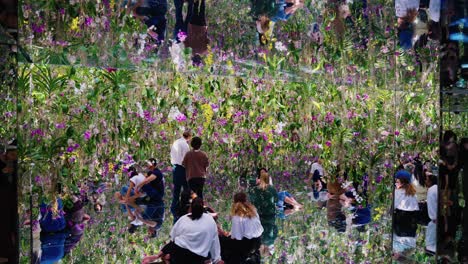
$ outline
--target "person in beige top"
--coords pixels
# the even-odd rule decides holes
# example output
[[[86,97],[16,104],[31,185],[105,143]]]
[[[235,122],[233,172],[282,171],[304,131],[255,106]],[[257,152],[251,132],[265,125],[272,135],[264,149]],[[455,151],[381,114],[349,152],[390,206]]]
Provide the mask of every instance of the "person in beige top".
[[[200,150],[202,144],[202,140],[198,137],[194,137],[191,142],[192,150],[187,152],[183,160],[182,164],[185,168],[186,172],[186,177],[188,182],[189,188],[195,192],[199,198],[203,198],[203,189],[207,173],[207,169],[209,165],[209,161],[208,157],[206,153]]]

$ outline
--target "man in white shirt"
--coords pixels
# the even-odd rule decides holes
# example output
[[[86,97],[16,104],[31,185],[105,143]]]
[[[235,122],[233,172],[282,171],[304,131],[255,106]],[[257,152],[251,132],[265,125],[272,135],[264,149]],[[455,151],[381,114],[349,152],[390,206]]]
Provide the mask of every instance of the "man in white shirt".
[[[321,157],[319,157],[311,166],[311,168],[308,175],[308,179],[306,179],[306,183],[309,183],[312,178],[313,184],[313,192],[314,198],[317,200],[319,198],[319,194],[321,190],[326,188],[325,184],[322,179],[324,175],[324,170],[321,164]]]
[[[186,153],[190,151],[190,148],[188,142],[190,142],[192,135],[190,131],[185,131],[182,137],[178,139],[172,144],[170,153],[171,157],[171,163],[173,166],[173,183],[174,187],[173,192],[173,199],[171,205],[171,212],[174,217],[174,223],[178,218],[177,213],[177,209],[179,205],[179,201],[181,190],[181,188],[187,189],[188,187],[185,172],[185,168],[181,165]]]
[[[433,175],[428,175],[426,178],[426,186],[428,186],[427,199],[427,203],[428,215],[431,220],[428,225],[426,231],[426,236],[425,241],[426,247],[426,251],[435,254],[437,241],[436,237],[437,215],[437,205],[438,207],[437,201],[438,197],[437,188],[437,177]]]

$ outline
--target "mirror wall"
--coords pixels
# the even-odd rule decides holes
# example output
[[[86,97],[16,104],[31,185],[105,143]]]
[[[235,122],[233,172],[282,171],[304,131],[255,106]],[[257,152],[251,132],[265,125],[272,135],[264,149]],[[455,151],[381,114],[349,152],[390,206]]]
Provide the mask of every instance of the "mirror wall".
[[[443,263],[452,262],[466,263],[468,260],[466,252],[466,241],[468,226],[466,206],[467,188],[466,174],[468,170],[466,167],[468,154],[466,153],[467,121],[466,62],[466,32],[466,15],[467,7],[466,3],[459,1],[448,2],[446,21],[444,21],[444,54],[442,58],[441,81],[442,124],[440,145],[439,194],[439,206],[437,227],[438,237],[438,260]]]
[[[349,4],[343,4],[339,1],[319,1],[311,0],[299,1],[245,0],[233,2],[224,0],[204,2],[191,0],[187,1],[129,1],[125,0],[111,1],[34,1],[24,0],[20,9],[20,39],[24,50],[21,54],[22,61],[40,63],[125,68],[150,68],[162,71],[205,72],[213,74],[248,76],[253,70],[271,69],[283,78],[290,76],[307,76],[331,67],[346,53],[353,52],[353,61],[365,63],[370,33],[375,41],[372,45],[383,46],[389,33],[387,27],[391,12],[384,9],[390,3],[384,0],[376,1],[368,5],[367,1],[355,1]]]
[[[19,239],[18,235],[17,199],[17,151],[15,138],[16,134],[16,78],[17,62],[16,58],[17,42],[17,1],[1,1],[0,4],[0,100],[0,120],[1,124],[0,133],[0,198],[3,202],[0,206],[0,210],[7,213],[0,228],[0,237],[2,237],[0,244],[0,263],[13,263],[18,262],[18,243]]]
[[[254,195],[258,169],[266,167],[280,199],[293,206],[274,206],[273,214],[261,214],[261,246],[249,257],[268,262],[312,263],[332,259],[337,262],[389,262],[393,260],[431,261],[419,248],[425,248],[423,224],[417,230],[416,248],[402,253],[396,244],[392,199],[395,171],[416,155],[431,162],[436,161],[438,105],[437,46],[431,37],[425,42],[408,48],[401,40],[401,27],[394,27],[397,14],[393,1],[355,1],[347,3],[336,1],[271,2],[267,1],[161,2],[161,14],[151,13],[141,21],[130,14],[149,11],[142,6],[116,1],[85,2],[23,1],[21,5],[19,61],[17,81],[20,171],[20,206],[21,260],[39,262],[141,262],[144,256],[156,254],[169,240],[174,218],[171,208],[174,183],[170,153],[171,145],[187,128],[203,140],[202,148],[210,159],[204,194],[205,204],[218,213],[217,222],[220,229],[231,232],[233,193],[244,190],[257,208],[261,208]],[[130,214],[118,195],[130,181],[128,173],[131,165],[146,175],[148,158],[155,158],[165,180],[164,203],[134,209],[143,211],[141,218]],[[202,35],[192,50],[184,48],[197,25]],[[418,188],[418,200],[424,200],[425,187]],[[206,27],[202,24],[204,4]],[[187,16],[189,10],[199,14]]]
[[[403,49],[403,55],[397,58],[397,74],[405,86],[396,88],[396,97],[400,99],[396,106],[398,112],[396,118],[396,126],[398,130],[404,130],[403,134],[412,138],[420,138],[417,145],[400,140],[395,141],[395,153],[398,163],[395,167],[394,177],[393,212],[393,260],[398,263],[434,263],[437,250],[437,188],[438,162],[439,156],[437,150],[440,105],[439,98],[439,56],[441,32],[441,1],[417,1],[395,1],[395,9],[397,20],[397,33],[399,46]],[[419,118],[410,113],[417,113],[422,110],[424,114]]]

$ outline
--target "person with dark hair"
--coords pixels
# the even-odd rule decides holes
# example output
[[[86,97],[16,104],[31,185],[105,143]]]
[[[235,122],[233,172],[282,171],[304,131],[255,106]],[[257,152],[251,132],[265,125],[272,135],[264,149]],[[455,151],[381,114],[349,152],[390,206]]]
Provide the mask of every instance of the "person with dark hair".
[[[159,45],[165,38],[166,27],[167,22],[166,18],[167,8],[168,10],[167,0],[139,0],[132,7],[133,14],[140,19],[147,25],[148,29],[148,34],[154,38]]]
[[[164,219],[164,208],[165,208],[163,199],[164,195],[164,189],[165,183],[163,175],[161,171],[157,167],[157,162],[154,158],[150,158],[147,162],[148,168],[147,176],[145,180],[134,188],[139,192],[140,188],[146,194],[149,200],[145,201],[146,208],[142,216],[146,220],[157,222],[155,227],[149,227],[149,231],[152,236],[156,236],[157,232],[161,227],[163,223]]]
[[[462,227],[462,239],[459,246],[459,258],[461,263],[468,263],[468,208],[467,204],[468,198],[468,138],[462,138],[460,142],[460,149],[459,154],[460,166],[463,170],[462,180],[463,184],[463,194],[465,201],[465,206],[463,210]]]
[[[142,262],[145,263],[150,263],[164,255],[169,255],[171,263],[180,264],[203,264],[211,258],[212,263],[219,264],[225,264],[221,258],[221,251],[218,233],[218,229],[215,221],[211,215],[204,212],[204,204],[202,199],[198,197],[192,201],[191,208],[191,213],[183,216],[176,222],[172,229],[170,234],[171,238],[171,242],[164,247],[158,255],[145,257]]]
[[[209,165],[209,161],[208,157],[206,153],[200,150],[202,144],[202,140],[198,137],[194,137],[191,142],[192,150],[187,153],[184,158],[182,164],[186,170],[186,175],[190,189],[194,191],[199,198],[203,199],[203,189],[205,181],[207,174],[207,169]]]
[[[429,223],[426,229],[425,246],[427,252],[435,255],[437,242],[436,236],[437,223],[436,225],[437,217],[437,208],[438,204],[437,189],[437,177],[433,175],[427,175],[426,178],[426,186],[428,187],[427,196],[427,207],[428,215],[431,221]]]
[[[322,157],[318,157],[315,162],[312,163],[311,168],[308,173],[308,178],[304,181],[309,184],[312,179],[312,185],[313,193],[315,200],[319,199],[319,195],[321,191],[326,191],[327,187],[326,188],[326,184],[323,180],[324,173],[324,169],[322,165]]]
[[[394,225],[393,248],[396,253],[394,257],[398,258],[403,252],[416,247],[416,232],[417,228],[416,219],[416,215],[419,211],[419,205],[416,196],[416,191],[414,187],[411,183],[411,175],[408,171],[400,170],[395,174],[396,182],[396,187],[394,195]]]
[[[188,186],[186,176],[186,170],[182,164],[185,156],[190,150],[188,142],[192,139],[192,135],[190,131],[185,131],[182,136],[182,137],[178,139],[172,144],[170,153],[171,157],[171,163],[173,166],[173,194],[171,206],[171,213],[175,216],[178,206],[179,198],[181,190],[187,190]],[[176,217],[174,217],[174,222],[176,221]]]

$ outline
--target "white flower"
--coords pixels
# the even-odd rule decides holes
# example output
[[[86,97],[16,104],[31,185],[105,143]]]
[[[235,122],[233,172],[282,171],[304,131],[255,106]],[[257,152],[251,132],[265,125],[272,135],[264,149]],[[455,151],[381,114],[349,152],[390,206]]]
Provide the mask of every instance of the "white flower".
[[[144,112],[142,106],[140,102],[138,102],[136,103],[138,110],[138,114],[140,117],[144,117]]]
[[[286,125],[286,123],[280,122],[278,123],[277,123],[276,127],[275,132],[279,134],[283,131],[283,129]]]
[[[176,117],[182,114],[177,107],[173,106],[174,107],[171,107],[168,117],[169,121],[170,119],[171,121],[176,120]]]
[[[178,43],[174,42],[171,47],[169,47],[170,52],[171,56],[173,62],[176,66],[177,71],[184,71],[186,67],[186,64],[185,59],[183,55],[183,49],[184,47],[182,42],[180,43]]]
[[[275,49],[281,52],[287,51],[287,49],[285,45],[281,42],[280,41],[276,41],[275,44]]]

